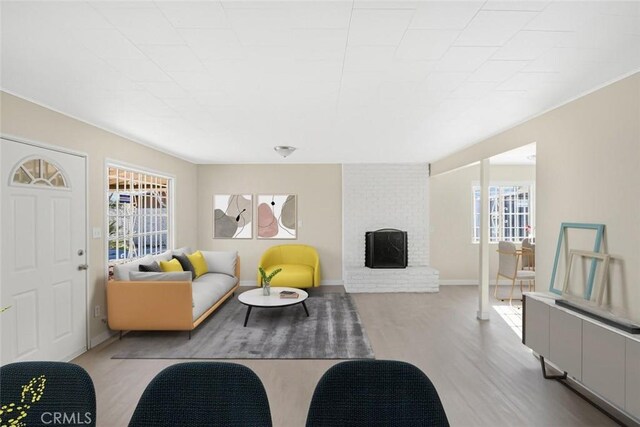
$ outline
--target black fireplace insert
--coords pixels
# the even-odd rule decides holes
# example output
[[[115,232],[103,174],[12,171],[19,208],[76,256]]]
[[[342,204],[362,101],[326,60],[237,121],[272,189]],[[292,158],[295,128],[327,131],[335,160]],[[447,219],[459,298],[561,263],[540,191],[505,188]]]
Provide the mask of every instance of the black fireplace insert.
[[[407,232],[395,229],[379,229],[381,230],[365,232],[365,266],[371,268],[406,268],[408,264],[408,253]]]

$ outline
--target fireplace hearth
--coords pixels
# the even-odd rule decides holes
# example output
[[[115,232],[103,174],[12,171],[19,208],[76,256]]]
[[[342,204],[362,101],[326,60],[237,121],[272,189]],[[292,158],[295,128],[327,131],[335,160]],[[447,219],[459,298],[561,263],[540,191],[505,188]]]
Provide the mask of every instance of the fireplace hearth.
[[[375,231],[370,231],[365,233],[365,266],[371,268],[406,268],[408,264],[408,251],[407,232],[395,229],[382,229]]]

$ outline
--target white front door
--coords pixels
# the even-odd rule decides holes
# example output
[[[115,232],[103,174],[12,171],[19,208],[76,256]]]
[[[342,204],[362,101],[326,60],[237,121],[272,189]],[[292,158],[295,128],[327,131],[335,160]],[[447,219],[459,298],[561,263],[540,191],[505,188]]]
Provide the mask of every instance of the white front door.
[[[86,298],[86,158],[79,156],[0,138],[1,239],[1,278],[0,307],[11,307],[0,314],[1,332],[1,345],[0,362],[4,364],[15,361],[32,360],[66,361],[86,350],[87,307]]]

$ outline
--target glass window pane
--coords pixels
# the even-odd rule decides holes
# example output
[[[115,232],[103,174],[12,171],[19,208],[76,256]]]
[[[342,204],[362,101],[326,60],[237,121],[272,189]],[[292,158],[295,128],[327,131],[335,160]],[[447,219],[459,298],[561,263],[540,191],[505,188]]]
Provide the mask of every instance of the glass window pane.
[[[14,175],[13,181],[14,183],[27,184],[31,183],[32,180],[22,167],[20,167],[16,172]]]

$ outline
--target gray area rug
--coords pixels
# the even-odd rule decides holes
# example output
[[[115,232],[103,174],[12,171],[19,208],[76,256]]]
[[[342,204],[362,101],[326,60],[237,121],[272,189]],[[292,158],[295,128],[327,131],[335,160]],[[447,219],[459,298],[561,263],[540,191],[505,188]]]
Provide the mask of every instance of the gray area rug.
[[[115,343],[120,348],[112,359],[374,359],[374,354],[352,299],[348,294],[338,293],[311,294],[306,303],[310,315],[308,319],[301,304],[279,308],[253,308],[247,327],[243,327],[247,307],[237,301],[237,296],[228,301],[193,331],[190,341],[187,332],[165,332],[157,331],[131,332]]]

